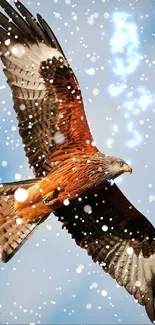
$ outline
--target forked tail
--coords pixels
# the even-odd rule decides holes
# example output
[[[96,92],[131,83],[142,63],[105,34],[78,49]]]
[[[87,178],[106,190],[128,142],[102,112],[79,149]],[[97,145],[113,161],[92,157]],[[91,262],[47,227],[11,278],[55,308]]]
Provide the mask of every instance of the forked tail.
[[[38,182],[38,178],[33,180],[28,180],[24,181],[5,184],[2,184],[0,188],[0,259],[2,262],[6,262],[10,260],[10,259],[20,248],[33,233],[40,223],[41,223],[48,217],[40,218],[36,219],[32,221],[24,221],[19,217],[15,216],[14,211],[14,195],[17,189],[21,188],[27,190],[31,186]]]

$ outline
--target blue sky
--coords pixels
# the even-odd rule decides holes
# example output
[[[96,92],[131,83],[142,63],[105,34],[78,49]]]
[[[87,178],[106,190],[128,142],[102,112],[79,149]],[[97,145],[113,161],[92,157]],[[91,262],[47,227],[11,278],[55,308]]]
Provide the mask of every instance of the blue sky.
[[[54,0],[32,0],[23,2],[33,13],[40,12],[50,25],[57,37],[80,83],[84,100],[87,117],[95,140],[99,149],[112,155],[117,155],[130,162],[133,167],[133,176],[126,175],[118,179],[117,183],[121,189],[137,208],[141,210],[154,225],[155,197],[155,178],[154,173],[155,149],[155,99],[154,78],[155,64],[154,35],[155,2],[150,0],[139,1],[113,0],[108,1],[98,0]],[[94,264],[84,251],[77,247],[66,231],[62,230],[55,216],[51,215],[48,219],[8,264],[0,266],[0,324],[27,324],[31,323],[42,324],[75,324],[79,323],[88,324],[149,324],[144,308],[135,303],[134,299],[122,288],[118,287],[115,281],[98,266]],[[3,182],[14,181],[19,173],[22,179],[32,176],[27,163],[18,133],[16,119],[11,98],[11,94],[0,65],[0,142],[1,146],[0,163],[0,177]],[[101,296],[102,289],[108,292],[106,297]],[[76,272],[80,264],[82,273]]]

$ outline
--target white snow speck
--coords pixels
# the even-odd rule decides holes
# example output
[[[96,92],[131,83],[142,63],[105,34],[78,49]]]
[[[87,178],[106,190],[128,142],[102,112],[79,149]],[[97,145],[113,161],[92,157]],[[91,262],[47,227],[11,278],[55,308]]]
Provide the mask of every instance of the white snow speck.
[[[74,15],[73,18],[75,20],[77,20],[77,15]]]
[[[93,15],[93,16],[95,19],[99,18],[99,13],[97,12],[96,11]]]
[[[86,303],[86,308],[89,309],[93,308],[92,307],[92,306],[89,302],[87,305]]]
[[[2,161],[1,163],[2,167],[6,167],[8,165],[7,161]]]
[[[132,247],[128,247],[127,250],[127,254],[132,255],[133,253],[133,248]]]
[[[54,12],[55,18],[60,19],[58,18],[62,18],[61,17],[60,13],[56,12]]]
[[[110,17],[110,14],[107,12],[104,13],[104,18],[107,19],[111,18]]]
[[[84,208],[84,212],[90,214],[92,213],[92,209],[90,205],[85,205]]]
[[[85,70],[87,74],[93,76],[95,73],[95,69],[94,68],[90,68],[90,69]]]
[[[59,132],[57,132],[54,136],[54,140],[56,143],[57,144],[63,144],[65,141],[65,137],[63,133]]]
[[[150,195],[149,198],[149,202],[151,202],[155,201],[155,195]]]
[[[113,125],[112,130],[115,132],[119,131],[118,130],[118,125]]]
[[[21,44],[17,44],[13,46],[11,50],[12,53],[15,57],[22,58],[22,57],[25,53],[25,49],[23,45]]]
[[[107,147],[111,149],[112,148],[114,143],[114,139],[110,138],[106,141],[106,143]]]
[[[108,226],[107,225],[103,225],[102,228],[102,229],[105,233],[108,229]]]
[[[112,178],[109,183],[110,183],[111,187],[112,186],[116,183],[115,182]]]
[[[10,44],[10,39],[6,39],[8,40],[5,40],[4,44],[7,46],[11,45]]]
[[[96,142],[94,141],[93,140],[91,144],[94,148],[96,146]]]
[[[21,179],[21,175],[19,174],[15,174],[15,178],[16,180],[20,180]]]
[[[96,63],[96,57],[94,56],[93,55],[90,59],[90,61],[94,63],[95,61]]]
[[[90,285],[90,289],[94,289],[98,287],[98,283],[94,282]]]
[[[53,230],[52,229],[52,226],[50,225],[46,225],[46,229],[49,231]]]
[[[71,203],[70,202],[69,199],[65,199],[63,202],[64,205],[67,206]]]
[[[21,225],[23,221],[22,222],[22,218],[18,217],[16,219],[16,223],[17,225]]]
[[[12,131],[16,131],[16,127],[14,126],[12,126]]]
[[[19,202],[23,202],[26,201],[27,197],[28,199],[28,191],[23,188],[18,188],[15,192],[14,194],[15,200]]]
[[[98,88],[94,88],[96,89],[93,89],[93,95],[96,96],[100,93],[100,90]]]
[[[137,280],[135,283],[136,288],[137,287],[140,287],[141,286],[141,282]]]
[[[105,297],[106,295],[107,297],[107,291],[106,290],[102,290],[101,293],[101,295]]]
[[[89,25],[93,25],[94,23],[95,22],[93,17],[92,16],[88,18],[88,23]]]
[[[26,106],[23,104],[21,104],[19,108],[21,109],[19,110],[23,110],[22,111],[26,109]]]
[[[79,275],[81,273],[84,267],[85,266],[81,264],[77,266],[79,267],[76,268],[76,271]]]

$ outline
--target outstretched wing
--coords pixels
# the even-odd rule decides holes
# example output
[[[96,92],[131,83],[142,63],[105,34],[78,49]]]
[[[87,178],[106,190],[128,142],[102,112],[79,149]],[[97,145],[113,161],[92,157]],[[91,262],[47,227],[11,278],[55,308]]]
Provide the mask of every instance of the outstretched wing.
[[[140,212],[135,209],[118,188],[116,185],[111,186],[103,185],[90,192],[85,193],[81,201],[77,199],[71,202],[69,206],[58,209],[55,213],[68,231],[75,240],[78,245],[86,249],[88,254],[92,256],[93,261],[101,265],[103,269],[116,279],[120,285],[125,287],[127,291],[135,297],[141,305],[145,305],[149,317],[151,321],[155,320],[155,232],[154,228],[151,224]]]
[[[92,139],[85,115],[81,93],[77,80],[67,61],[59,44],[50,28],[40,15],[38,15],[38,22],[19,1],[14,2],[21,14],[21,15],[10,6],[6,0],[0,0],[0,4],[8,15],[9,19],[0,12],[0,45],[1,57],[5,67],[4,71],[7,77],[8,84],[11,88],[13,95],[14,106],[19,122],[19,132],[23,140],[24,148],[30,164],[36,176],[45,175],[51,168],[55,164],[65,157],[74,150],[82,150],[86,153],[94,153],[97,149],[91,145]]]

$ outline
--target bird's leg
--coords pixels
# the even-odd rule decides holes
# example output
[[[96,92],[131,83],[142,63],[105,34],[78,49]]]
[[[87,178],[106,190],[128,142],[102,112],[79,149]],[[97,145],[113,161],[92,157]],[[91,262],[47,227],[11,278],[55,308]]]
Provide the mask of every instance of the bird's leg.
[[[52,191],[48,193],[43,197],[43,202],[47,205],[51,205],[53,201],[53,196],[54,192],[55,191]],[[56,199],[54,199],[54,200],[58,200]]]
[[[58,191],[54,190],[48,193],[44,196],[43,195],[43,200],[44,204],[48,205],[52,205],[56,203],[58,200]]]

